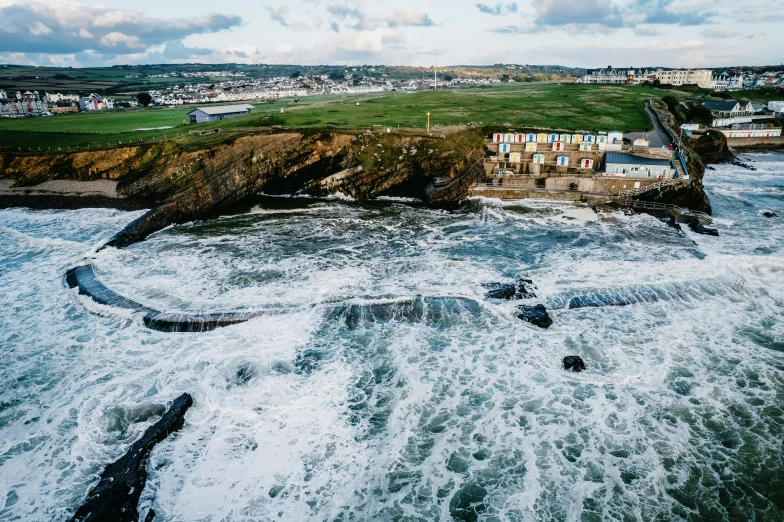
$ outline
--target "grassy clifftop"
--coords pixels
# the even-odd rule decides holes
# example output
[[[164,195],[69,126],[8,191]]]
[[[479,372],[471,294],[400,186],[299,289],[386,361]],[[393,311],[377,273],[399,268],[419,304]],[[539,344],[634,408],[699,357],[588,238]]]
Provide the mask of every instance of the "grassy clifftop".
[[[567,84],[498,84],[491,86],[434,92],[390,92],[359,96],[328,96],[280,100],[256,104],[252,115],[197,126],[184,124],[188,112],[197,106],[154,108],[12,120],[0,119],[0,149],[17,152],[40,153],[137,145],[175,139],[185,146],[203,147],[201,142],[225,138],[192,136],[189,132],[219,129],[235,137],[265,130],[331,128],[346,131],[387,128],[402,134],[425,134],[427,112],[431,112],[431,130],[434,136],[451,133],[462,124],[473,122],[481,125],[552,128],[589,131],[595,130],[643,131],[651,126],[643,101],[661,96],[661,91],[648,87],[610,86]],[[684,97],[688,94],[668,91]]]

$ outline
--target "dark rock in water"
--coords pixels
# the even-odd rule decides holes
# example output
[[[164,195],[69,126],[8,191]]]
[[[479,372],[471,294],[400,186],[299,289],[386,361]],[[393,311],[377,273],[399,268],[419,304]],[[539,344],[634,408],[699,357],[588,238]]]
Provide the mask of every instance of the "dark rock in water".
[[[586,366],[583,360],[578,356],[566,356],[563,360],[563,365],[564,369],[573,371],[578,372],[586,370]]]
[[[156,516],[155,510],[151,509],[148,512],[146,517],[145,518],[144,522],[153,522]]]
[[[138,503],[147,479],[146,463],[150,452],[156,444],[162,441],[171,433],[179,430],[184,425],[184,415],[193,403],[192,397],[186,393],[175,400],[169,409],[156,424],[149,428],[139,440],[117,461],[107,466],[100,478],[99,482],[89,493],[84,503],[75,513],[69,522],[139,522]],[[145,520],[151,520],[149,512]]]
[[[535,298],[536,296],[534,292],[535,288],[531,279],[521,279],[514,283],[493,283],[482,285],[489,289],[486,295],[487,298],[494,299],[515,300]]]
[[[631,208],[624,208],[623,211],[624,215],[629,216],[630,216],[634,215],[635,211]]]
[[[767,218],[773,218],[778,217],[776,213],[767,211],[765,212],[763,212],[762,215]]]
[[[649,213],[670,227],[680,232],[682,231],[680,224],[678,224],[674,216],[670,213],[666,211],[654,211],[649,212]]]
[[[750,165],[733,158],[731,162],[733,165],[744,168],[748,170],[755,171],[757,170],[756,167]]]
[[[521,305],[519,308],[521,312],[517,317],[523,320],[545,329],[552,325],[553,322],[548,313],[544,305],[539,304],[534,306]]]
[[[691,230],[697,233],[705,235],[719,236],[719,231],[714,228],[706,227],[696,220],[689,221],[689,226]]]

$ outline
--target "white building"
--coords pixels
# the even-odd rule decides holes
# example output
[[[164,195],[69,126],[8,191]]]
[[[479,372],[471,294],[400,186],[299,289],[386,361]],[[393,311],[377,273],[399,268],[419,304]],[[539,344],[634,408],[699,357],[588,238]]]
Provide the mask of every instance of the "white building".
[[[719,91],[724,91],[728,90],[729,83],[730,77],[729,73],[724,72],[717,75],[714,75],[711,80],[711,85],[714,90]]]
[[[784,113],[784,101],[770,101],[772,102],[768,102],[768,108],[770,111],[780,113]]]
[[[7,94],[5,90],[0,89],[0,99],[5,99],[7,98]]]
[[[599,69],[588,69],[585,76],[577,81],[587,84],[610,84],[635,85],[640,84],[653,78],[654,72],[647,69],[623,68],[615,68],[608,66],[607,68]]]
[[[80,96],[76,95],[57,93],[50,94],[45,92],[44,100],[48,103],[70,102],[79,103],[79,97]]]
[[[656,70],[656,78],[662,84],[666,84],[675,86],[690,85],[697,85],[702,88],[712,89],[712,74],[710,70],[704,69],[686,69],[684,70],[676,69],[674,70]]]
[[[187,114],[190,123],[202,123],[213,122],[245,115],[250,114],[253,108],[253,105],[244,104],[239,105],[220,106],[212,107],[206,107],[195,109]]]
[[[618,152],[608,152],[605,157],[605,176],[612,176],[634,178],[651,178],[668,179],[674,177],[675,171],[670,161],[665,159],[651,158]]]
[[[752,103],[746,101],[728,100],[723,100],[725,101],[704,102],[704,106],[706,107],[711,111],[715,118],[734,118],[742,116],[750,116],[754,114],[754,108]]]

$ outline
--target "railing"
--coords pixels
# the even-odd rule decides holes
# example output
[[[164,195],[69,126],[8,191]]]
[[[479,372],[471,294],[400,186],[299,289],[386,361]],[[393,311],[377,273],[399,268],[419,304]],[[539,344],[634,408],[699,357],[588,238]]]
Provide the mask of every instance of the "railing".
[[[527,191],[531,192],[552,193],[568,193],[580,195],[607,197],[613,196],[610,192],[602,191],[585,192],[585,191],[565,189],[558,189],[539,187],[532,185],[519,185],[519,186],[503,184],[499,185],[492,182],[477,182],[472,185],[472,188],[477,189],[483,189],[487,188],[494,189],[516,189],[523,188]]]
[[[703,220],[709,223],[713,223],[713,218],[705,213],[682,208],[675,205],[655,202],[648,202],[630,199],[626,199],[623,203],[624,206],[632,208],[640,208],[648,210],[664,210],[673,211],[683,216],[692,217]]]
[[[684,157],[680,151],[679,152],[678,150],[677,155],[684,170],[685,176],[690,177],[688,169],[685,158]]]
[[[511,174],[499,175],[498,172],[494,173],[495,178],[500,179],[525,179],[527,180],[545,178],[583,178],[587,179],[596,177],[593,171],[589,169],[579,169],[582,171],[571,173],[553,172],[537,174],[531,173],[517,173],[515,172]]]
[[[654,190],[659,190],[665,187],[677,185],[685,182],[684,180],[678,178],[674,179],[670,179],[661,181],[657,183],[633,189],[618,192],[618,197],[627,197],[636,196]]]

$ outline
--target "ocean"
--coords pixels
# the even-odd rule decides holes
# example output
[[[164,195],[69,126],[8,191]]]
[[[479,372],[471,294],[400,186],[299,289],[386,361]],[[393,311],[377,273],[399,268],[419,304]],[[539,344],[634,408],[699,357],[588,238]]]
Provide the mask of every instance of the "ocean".
[[[347,198],[260,197],[254,206],[214,219],[172,226],[126,249],[95,250],[140,213],[105,209],[62,211],[0,209],[0,521],[65,521],[81,503],[105,466],[121,456],[172,399],[187,391],[195,398],[182,430],[159,444],[152,453],[140,514],[154,507],[158,521],[557,521],[784,520],[784,153],[741,155],[756,171],[720,164],[704,176],[720,238],[679,231],[648,215],[616,213],[602,217],[558,202],[474,200],[456,212],[428,209],[418,201],[389,198],[360,203]],[[101,281],[118,293],[155,309],[174,312],[269,311],[249,322],[204,333],[165,333],[146,328],[138,314],[100,305],[66,286],[63,273],[88,257]],[[536,286],[537,300],[547,306],[555,324],[545,331],[516,318],[518,302],[486,299],[484,284],[511,281],[529,277]],[[637,303],[626,306],[568,309],[571,297],[595,295],[631,295]],[[566,355],[580,355],[588,367],[584,373],[566,372],[560,365]]]

